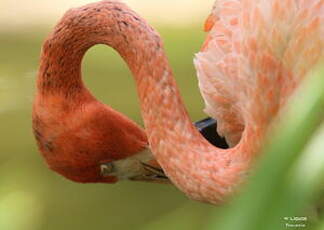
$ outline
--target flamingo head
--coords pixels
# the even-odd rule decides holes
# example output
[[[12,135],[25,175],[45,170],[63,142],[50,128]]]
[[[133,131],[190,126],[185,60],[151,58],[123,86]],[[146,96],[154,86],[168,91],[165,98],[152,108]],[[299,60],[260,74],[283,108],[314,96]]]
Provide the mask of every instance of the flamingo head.
[[[72,154],[70,159],[69,154],[59,155],[60,157],[55,159],[50,156],[54,153],[50,153],[42,148],[43,144],[40,142],[40,149],[47,162],[49,167],[66,178],[73,181],[83,183],[115,183],[122,180],[143,181],[161,183],[170,183],[168,178],[153,156],[149,148],[145,148],[138,152],[128,153],[127,156],[120,154],[116,154],[116,151],[109,152],[109,150],[104,152],[104,155],[99,152],[93,151],[89,155],[85,154],[77,158],[77,154]],[[80,143],[80,148],[82,149],[82,143]]]
[[[49,116],[44,117],[40,116],[37,105],[34,112],[33,121],[33,127],[38,146],[50,169],[60,174],[70,180],[83,183],[115,183],[121,180],[128,180],[145,181],[161,183],[168,183],[169,181],[162,169],[154,158],[148,146],[148,142],[145,131],[131,120],[116,111],[113,110],[96,102],[93,107],[85,107],[82,113],[78,112],[72,113],[73,119],[67,115],[68,121],[65,126],[58,127],[43,125],[48,123]],[[76,125],[70,121],[76,121]]]

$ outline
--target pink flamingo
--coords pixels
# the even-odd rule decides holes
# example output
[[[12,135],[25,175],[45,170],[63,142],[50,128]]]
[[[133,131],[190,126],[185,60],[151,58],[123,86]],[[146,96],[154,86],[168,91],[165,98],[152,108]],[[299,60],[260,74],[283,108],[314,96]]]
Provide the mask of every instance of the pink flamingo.
[[[252,163],[259,151],[265,135],[272,121],[310,69],[319,62],[323,56],[324,12],[324,0],[217,0],[204,28],[209,32],[202,50],[196,55],[195,64],[198,74],[199,86],[206,105],[205,112],[219,121],[218,132],[225,136],[231,148],[223,150],[212,145],[204,139],[191,122],[181,98],[163,49],[163,45],[159,36],[141,17],[120,2],[104,1],[69,10],[64,16],[47,39],[43,47],[33,111],[33,126],[40,150],[51,168],[66,177],[79,182],[113,182],[123,178],[157,181],[164,179],[164,171],[172,183],[192,199],[213,203],[220,203],[235,191],[237,186],[243,182]],[[92,46],[99,43],[106,44],[116,49],[127,63],[135,79],[145,125],[148,142],[144,131],[126,117],[96,100],[82,83],[81,76],[81,60],[86,51]],[[153,154],[148,149],[148,143]]]

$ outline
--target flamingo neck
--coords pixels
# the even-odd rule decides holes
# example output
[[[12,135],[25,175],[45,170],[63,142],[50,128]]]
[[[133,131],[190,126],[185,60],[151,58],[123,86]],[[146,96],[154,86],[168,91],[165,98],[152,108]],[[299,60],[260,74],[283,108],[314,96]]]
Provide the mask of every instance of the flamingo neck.
[[[151,149],[156,158],[175,185],[193,199],[215,203],[222,201],[228,194],[232,193],[233,188],[240,180],[248,167],[251,156],[242,151],[253,151],[249,139],[252,135],[249,129],[245,130],[241,141],[235,148],[228,150],[218,149],[208,143],[193,126],[186,111],[167,59],[163,51],[163,46],[159,36],[148,24],[135,13],[119,2],[103,1],[68,11],[44,45],[42,55],[48,58],[42,58],[38,87],[40,93],[45,95],[61,95],[64,99],[80,97],[84,100],[92,97],[83,84],[81,78],[81,61],[86,51],[95,44],[107,44],[116,50],[128,64],[135,79],[140,100],[142,113]]]
[[[88,49],[97,44],[105,44],[115,49],[127,63],[135,79],[141,104],[142,113],[147,130],[151,132],[165,133],[163,125],[156,126],[158,123],[165,124],[177,121],[179,126],[194,138],[201,137],[192,124],[184,106],[174,79],[172,71],[164,52],[162,42],[158,33],[134,12],[121,2],[103,1],[86,5],[82,7],[69,10],[63,17],[49,36],[43,46],[37,86],[38,92],[43,96],[61,96],[65,101],[70,99],[74,100],[78,97],[84,100],[93,98],[82,82],[81,69],[81,63],[84,55]],[[152,137],[152,145],[156,146],[156,140]]]
[[[42,48],[41,58],[37,84],[38,92],[44,97],[53,95],[54,96],[61,96],[66,99],[73,98],[77,95],[84,94],[86,90],[81,78],[81,61],[86,51],[85,47],[80,46],[80,41],[78,37],[63,30],[64,26],[60,23],[52,34],[47,39]]]
[[[137,76],[141,73],[144,74],[155,68],[152,66],[148,68],[147,60],[149,59],[153,62],[157,61],[157,56],[162,53],[160,40],[158,34],[132,11],[120,2],[106,1],[90,4],[81,7],[69,10],[63,17],[46,40],[42,48],[40,65],[37,84],[38,92],[43,96],[61,96],[66,100],[83,95],[90,94],[86,88],[82,80],[81,67],[82,60],[88,49],[97,44],[105,44],[115,49],[123,58],[129,66],[133,74]]]

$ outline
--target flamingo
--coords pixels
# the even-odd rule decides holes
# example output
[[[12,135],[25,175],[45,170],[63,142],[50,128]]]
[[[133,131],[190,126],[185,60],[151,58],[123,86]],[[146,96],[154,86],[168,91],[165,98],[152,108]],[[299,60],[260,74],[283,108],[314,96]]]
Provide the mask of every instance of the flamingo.
[[[290,97],[312,67],[319,63],[323,56],[324,26],[324,0],[217,0],[205,24],[207,35],[206,41],[194,60],[199,82],[199,87],[205,103],[205,112],[218,121],[217,131],[226,138],[230,148],[222,149],[210,144],[199,132],[192,123],[185,108],[166,56],[159,34],[138,15],[124,4],[117,1],[102,1],[69,10],[48,37],[43,46],[37,84],[37,90],[33,107],[33,128],[40,150],[51,169],[74,181],[111,183],[121,179],[157,181],[168,178],[178,188],[192,199],[215,204],[222,203],[237,191],[237,187],[243,183],[261,148],[265,135]],[[95,44],[105,44],[115,49],[127,63],[135,80],[145,127],[145,131],[125,116],[98,101],[87,89],[81,80],[81,60],[87,50]]]

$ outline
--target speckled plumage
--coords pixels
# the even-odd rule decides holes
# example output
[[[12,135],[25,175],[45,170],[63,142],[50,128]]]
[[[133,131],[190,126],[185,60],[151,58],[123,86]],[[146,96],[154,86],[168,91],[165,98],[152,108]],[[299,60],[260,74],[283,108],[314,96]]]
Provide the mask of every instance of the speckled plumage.
[[[251,121],[254,126],[272,121],[273,116],[284,103],[296,86],[323,54],[323,1],[295,1],[291,0],[283,1],[276,0],[270,1],[219,0],[215,3],[212,13],[207,22],[208,37],[203,49],[196,56],[195,62],[198,74],[199,86],[206,103],[205,112],[218,120],[218,131],[227,138],[228,142],[233,145],[239,142],[245,123]]]
[[[225,150],[213,146],[204,139],[191,123],[175,82],[159,36],[147,23],[123,4],[118,2],[104,1],[88,5],[68,11],[44,45],[43,54],[46,58],[42,59],[38,84],[38,92],[34,105],[34,127],[36,136],[42,126],[42,136],[53,137],[53,131],[44,128],[62,119],[67,121],[61,131],[80,121],[80,116],[87,116],[89,120],[94,116],[96,121],[105,120],[105,128],[110,128],[109,122],[116,122],[105,118],[115,113],[118,122],[118,114],[111,109],[103,109],[82,84],[80,72],[81,59],[88,48],[99,43],[107,44],[117,50],[127,63],[135,78],[147,135],[152,152],[172,182],[191,198],[216,204],[225,200],[244,179],[262,143],[264,135],[273,119],[299,83],[311,68],[323,57],[324,7],[323,0],[235,0],[217,0],[205,27],[209,33],[203,48],[197,55],[195,61],[201,91],[206,103],[206,112],[220,121],[219,132],[227,138],[232,148]],[[73,153],[52,155],[43,149],[47,147],[43,141],[39,141],[41,150],[50,165],[55,162],[51,159],[70,159],[69,163],[83,164],[87,160],[97,162],[111,154],[117,157],[122,152],[114,153],[104,150],[99,154],[90,151],[92,147],[99,148],[100,144],[89,146],[88,154],[75,159]],[[95,104],[94,108],[87,110],[71,110],[71,107],[86,104]],[[100,118],[93,111],[98,108],[105,110],[104,115]],[[63,118],[62,110],[71,112],[73,119]],[[130,124],[124,119],[125,129]],[[124,144],[123,139],[112,139]],[[80,124],[80,129],[74,131],[79,133],[84,124]],[[93,123],[91,127],[95,129],[97,124]],[[58,142],[54,147],[63,144]],[[68,139],[63,143],[68,145]]]

